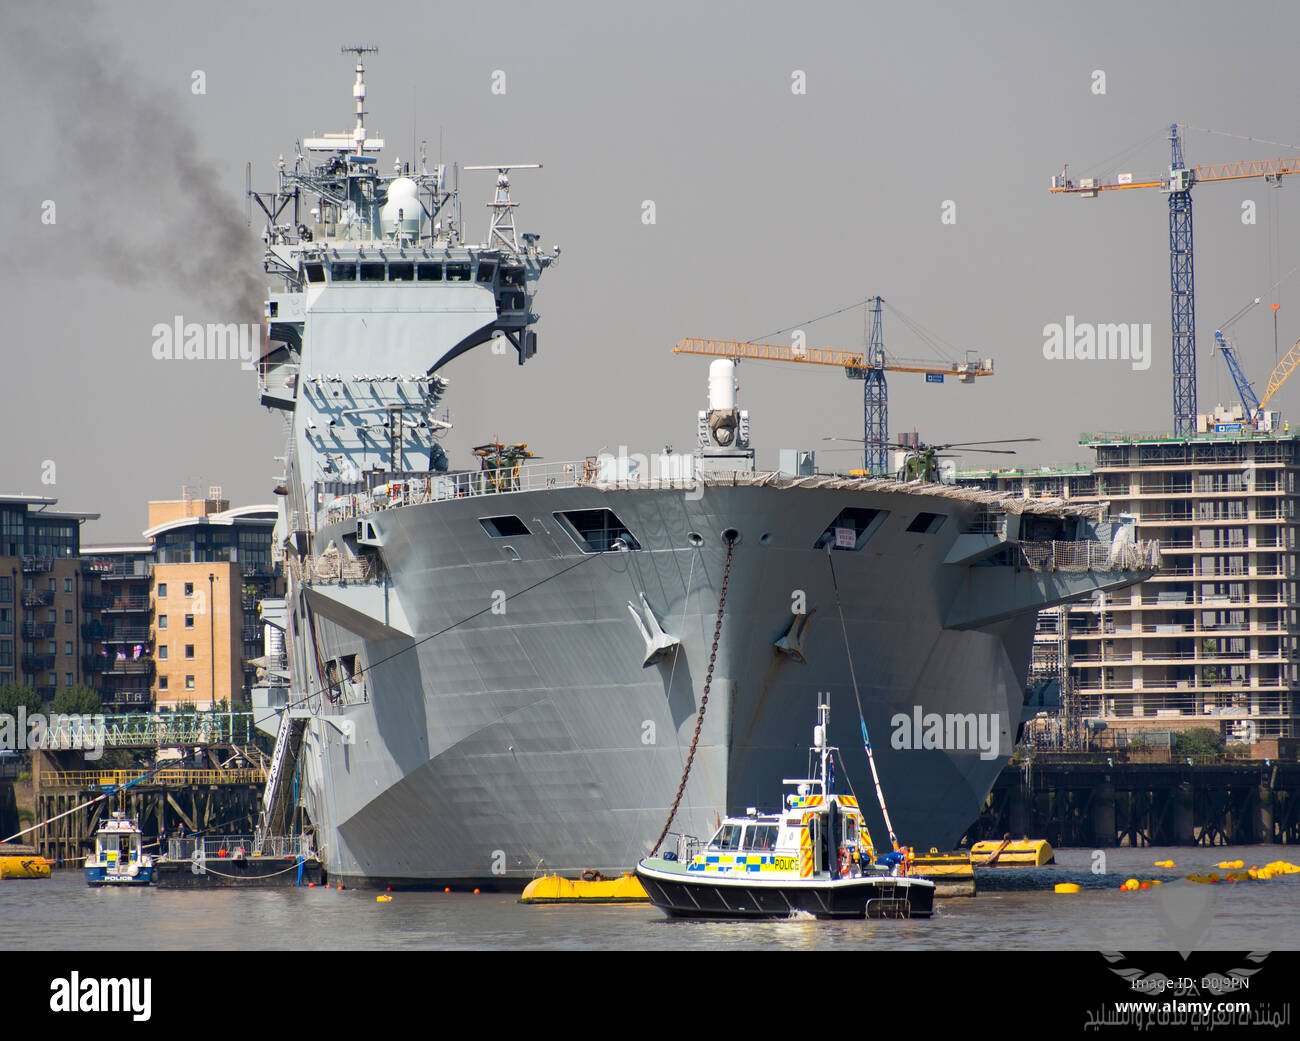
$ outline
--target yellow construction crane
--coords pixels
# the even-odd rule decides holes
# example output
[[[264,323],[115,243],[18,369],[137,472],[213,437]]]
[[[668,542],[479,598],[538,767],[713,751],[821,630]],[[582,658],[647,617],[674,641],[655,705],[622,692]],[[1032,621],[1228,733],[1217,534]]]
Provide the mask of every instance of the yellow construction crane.
[[[871,343],[868,351],[862,351],[716,339],[689,338],[679,341],[673,349],[674,353],[693,354],[736,361],[753,360],[837,367],[842,369],[848,378],[864,380],[864,473],[882,477],[889,472],[887,456],[890,445],[888,430],[887,395],[884,372],[903,372],[924,375],[927,382],[939,383],[949,376],[962,383],[973,383],[976,378],[994,374],[993,362],[989,359],[969,359],[964,362],[937,363],[932,361],[885,356],[880,321],[880,297],[873,300]]]
[[[775,361],[839,367],[851,378],[859,378],[860,373],[873,369],[891,372],[904,372],[940,377],[951,376],[963,383],[972,383],[975,378],[995,374],[991,359],[968,360],[964,362],[936,363],[932,361],[891,357],[882,364],[869,360],[864,352],[833,348],[801,348],[787,345],[716,339],[686,338],[675,344],[673,352],[739,360]]]

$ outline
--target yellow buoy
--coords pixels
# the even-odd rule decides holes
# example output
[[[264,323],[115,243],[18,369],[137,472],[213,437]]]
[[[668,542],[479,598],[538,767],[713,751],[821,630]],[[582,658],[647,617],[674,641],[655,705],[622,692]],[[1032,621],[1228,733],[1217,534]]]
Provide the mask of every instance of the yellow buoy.
[[[520,903],[531,904],[564,903],[644,903],[649,899],[638,879],[630,873],[625,873],[616,879],[600,878],[593,880],[573,880],[554,875],[540,877],[529,883],[520,898]]]
[[[1234,861],[1223,861],[1218,863],[1216,867],[1221,870],[1231,870],[1245,868],[1244,861],[1240,860],[1236,860]]]
[[[0,856],[0,880],[7,879],[47,879],[51,877],[51,863],[42,857],[29,855],[18,856]]]
[[[975,842],[970,848],[970,859],[975,866],[992,867],[1038,867],[1054,863],[1054,850],[1045,839],[1027,839],[1015,840],[1005,839]]]
[[[1176,867],[1175,861],[1171,859],[1166,859],[1168,860],[1155,861],[1153,866],[1160,868],[1172,869]]]
[[[376,902],[385,903],[392,902],[393,898],[391,895],[384,894],[376,895]]]
[[[1079,884],[1073,883],[1059,883],[1054,886],[1054,892],[1060,894],[1074,894],[1082,892]]]

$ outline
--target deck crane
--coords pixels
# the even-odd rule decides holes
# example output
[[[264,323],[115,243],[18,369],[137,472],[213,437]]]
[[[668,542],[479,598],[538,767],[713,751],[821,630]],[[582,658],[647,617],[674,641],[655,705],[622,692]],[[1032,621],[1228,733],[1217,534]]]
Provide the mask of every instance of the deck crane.
[[[871,328],[867,350],[863,352],[834,348],[802,347],[769,343],[697,338],[685,338],[674,345],[673,352],[729,359],[768,361],[839,367],[848,378],[864,380],[864,469],[872,476],[888,476],[888,453],[889,449],[886,372],[904,372],[924,375],[929,382],[942,382],[946,376],[965,384],[973,383],[976,378],[995,374],[992,360],[967,358],[964,362],[937,363],[932,361],[891,357],[884,352],[881,310],[882,298],[871,298]]]
[[[1052,179],[1050,192],[1076,194],[1091,199],[1103,191],[1158,188],[1169,195],[1169,226],[1174,425],[1176,435],[1195,434],[1197,418],[1193,231],[1191,189],[1197,183],[1262,177],[1275,182],[1285,175],[1300,172],[1300,158],[1187,166],[1184,157],[1181,127],[1175,123],[1168,128],[1172,162],[1167,174],[1156,179],[1135,180],[1131,174],[1120,174],[1113,178],[1083,178],[1077,184],[1070,178],[1067,168]]]

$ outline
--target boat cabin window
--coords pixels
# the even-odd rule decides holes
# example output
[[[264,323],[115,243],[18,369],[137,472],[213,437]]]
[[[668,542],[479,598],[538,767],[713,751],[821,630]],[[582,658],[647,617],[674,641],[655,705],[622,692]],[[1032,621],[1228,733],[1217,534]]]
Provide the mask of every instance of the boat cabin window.
[[[305,265],[305,269],[307,280],[312,283],[319,283],[325,281],[324,265],[320,263],[309,263]]]
[[[389,264],[388,272],[390,281],[410,281],[414,280],[414,265],[410,262],[393,262]]]
[[[843,818],[842,832],[844,841],[850,843],[856,843],[857,839],[858,823],[856,818],[847,816]]]
[[[477,281],[480,283],[491,283],[494,279],[496,268],[496,264],[491,262],[481,262],[478,267],[477,274]]]
[[[417,266],[417,277],[419,281],[441,281],[443,278],[443,265],[440,263],[422,263]]]
[[[523,521],[516,516],[500,516],[488,518],[482,518],[478,521],[491,538],[500,538],[527,535],[531,533]]]
[[[469,263],[448,263],[446,266],[446,280],[456,282],[466,282],[470,280],[471,267]]]
[[[355,281],[357,276],[357,264],[354,262],[336,262],[331,265],[330,272],[330,278],[332,282],[348,282]]]
[[[500,311],[520,311],[524,309],[526,302],[526,295],[522,290],[501,291],[498,295],[498,305]]]
[[[585,552],[605,552],[616,548],[613,543],[619,542],[629,550],[640,550],[640,544],[614,513],[606,508],[558,512],[554,515]]]
[[[770,852],[776,849],[778,828],[777,824],[759,824],[750,826],[746,829],[745,848],[757,852]]]
[[[715,835],[708,845],[710,849],[731,851],[732,850],[740,850],[743,830],[743,826],[738,824],[724,824]]]
[[[907,527],[907,532],[914,533],[934,534],[940,529],[946,519],[946,515],[927,512],[920,512]]]
[[[525,283],[525,271],[523,267],[515,267],[507,266],[502,268],[501,273],[501,285],[509,287],[522,287]]]
[[[385,269],[386,265],[382,262],[365,262],[360,264],[360,281],[381,282],[385,280]]]
[[[850,551],[860,551],[888,515],[888,511],[867,508],[849,507],[840,511],[815,542],[813,549],[823,549],[828,545],[837,550]]]

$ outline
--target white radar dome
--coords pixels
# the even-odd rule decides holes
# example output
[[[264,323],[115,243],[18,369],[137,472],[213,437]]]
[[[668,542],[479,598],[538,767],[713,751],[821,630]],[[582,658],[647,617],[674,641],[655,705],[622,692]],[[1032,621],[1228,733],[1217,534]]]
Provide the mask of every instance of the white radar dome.
[[[395,237],[399,231],[402,237],[415,238],[419,236],[423,219],[423,211],[418,198],[418,189],[416,183],[408,177],[398,177],[389,184],[387,201],[381,209],[380,220],[382,234],[386,237]]]

